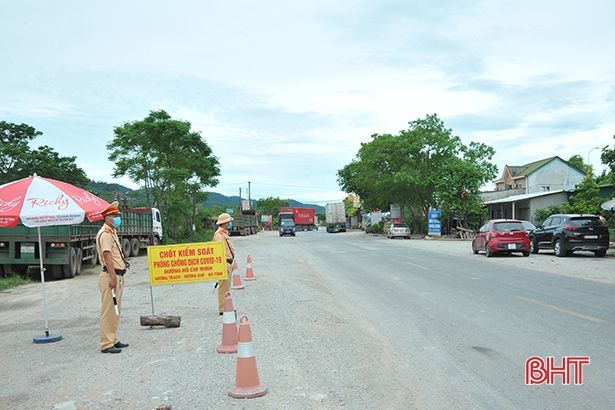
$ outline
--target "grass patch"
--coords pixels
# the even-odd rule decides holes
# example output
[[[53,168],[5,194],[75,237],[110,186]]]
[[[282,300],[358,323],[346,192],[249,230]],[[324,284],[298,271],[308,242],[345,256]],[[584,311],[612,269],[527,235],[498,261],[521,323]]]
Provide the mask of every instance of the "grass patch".
[[[18,275],[13,275],[4,278],[0,278],[0,291],[2,291],[16,287],[25,284],[29,282],[28,280]]]

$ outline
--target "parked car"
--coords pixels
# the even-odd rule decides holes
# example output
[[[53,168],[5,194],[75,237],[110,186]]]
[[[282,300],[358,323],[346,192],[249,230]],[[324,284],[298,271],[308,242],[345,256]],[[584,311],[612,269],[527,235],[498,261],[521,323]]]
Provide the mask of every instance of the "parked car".
[[[295,231],[295,224],[293,220],[291,219],[284,219],[280,221],[279,234],[280,237],[286,235],[295,236],[296,232]]]
[[[521,220],[520,221],[527,232],[530,232],[537,228],[536,227],[536,226],[529,221]]]
[[[480,251],[484,251],[487,257],[491,257],[496,253],[505,253],[510,254],[513,252],[520,252],[526,257],[530,255],[530,243],[528,233],[521,221],[517,220],[498,219],[489,221],[479,229],[472,242],[472,249],[475,255]]]
[[[568,256],[577,251],[591,251],[598,257],[604,257],[609,247],[609,234],[607,226],[602,222],[598,216],[592,215],[566,214],[556,214],[550,216],[540,225],[530,233],[531,253],[538,253],[540,249],[553,249],[556,256],[561,257]]]
[[[389,228],[387,235],[388,238],[392,239],[396,237],[402,237],[408,239],[410,234],[410,229],[408,225],[404,223],[393,223]]]

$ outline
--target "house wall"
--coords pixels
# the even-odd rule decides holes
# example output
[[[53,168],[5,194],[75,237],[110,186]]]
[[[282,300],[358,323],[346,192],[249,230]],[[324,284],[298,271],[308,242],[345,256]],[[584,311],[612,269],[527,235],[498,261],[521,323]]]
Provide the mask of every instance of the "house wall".
[[[547,207],[553,205],[559,205],[563,203],[568,202],[568,198],[569,194],[566,192],[560,192],[560,193],[533,198],[529,200],[530,206],[530,221],[534,224],[534,218],[536,210]]]
[[[527,176],[527,193],[534,193],[559,190],[574,190],[576,186],[583,180],[584,174],[571,167],[559,158],[557,158]]]
[[[514,215],[515,219],[526,220],[534,223],[536,210],[553,205],[559,205],[568,201],[568,193],[564,192],[561,192],[523,200],[514,202],[515,210]],[[487,205],[488,211],[489,219],[495,219],[504,218],[509,219],[513,218],[512,203],[505,203],[491,204]]]

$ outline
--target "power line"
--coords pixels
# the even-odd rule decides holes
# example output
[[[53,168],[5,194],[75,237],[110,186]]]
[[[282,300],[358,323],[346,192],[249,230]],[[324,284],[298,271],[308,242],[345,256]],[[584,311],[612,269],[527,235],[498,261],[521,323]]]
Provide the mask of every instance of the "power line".
[[[321,187],[317,186],[294,185],[290,184],[265,183],[256,181],[244,181],[246,182],[236,183],[230,183],[218,186],[218,188],[229,186],[248,185],[249,182],[263,186],[275,186],[295,188],[316,189],[321,189]]]

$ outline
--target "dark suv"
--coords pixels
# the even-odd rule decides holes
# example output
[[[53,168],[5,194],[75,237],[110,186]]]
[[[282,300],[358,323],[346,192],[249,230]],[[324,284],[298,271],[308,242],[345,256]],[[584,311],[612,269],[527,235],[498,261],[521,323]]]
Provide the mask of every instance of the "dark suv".
[[[556,256],[561,257],[570,255],[575,251],[593,251],[597,257],[604,257],[609,247],[609,233],[606,225],[601,222],[598,216],[590,215],[566,214],[556,214],[549,217],[540,225],[529,234],[530,244],[530,251],[533,253],[538,253],[540,249],[553,249]]]

